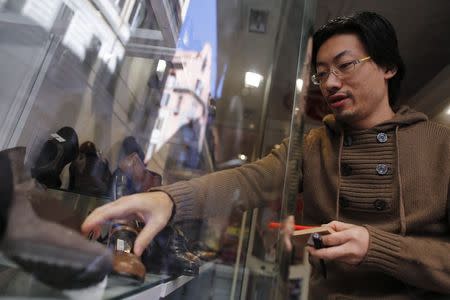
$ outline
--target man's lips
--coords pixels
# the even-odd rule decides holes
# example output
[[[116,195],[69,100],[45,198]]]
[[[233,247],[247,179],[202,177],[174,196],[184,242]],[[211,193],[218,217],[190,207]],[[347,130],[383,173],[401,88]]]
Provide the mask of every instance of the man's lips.
[[[328,97],[327,98],[329,104],[331,108],[338,108],[343,105],[344,105],[346,101],[350,99],[349,95],[340,93],[341,94],[334,94]]]

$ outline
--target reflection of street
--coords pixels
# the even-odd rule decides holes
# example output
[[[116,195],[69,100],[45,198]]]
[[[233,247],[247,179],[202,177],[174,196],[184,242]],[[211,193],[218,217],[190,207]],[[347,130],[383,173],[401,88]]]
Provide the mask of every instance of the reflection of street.
[[[179,161],[176,164],[198,168],[198,159],[195,158],[202,149],[204,143],[206,127],[208,122],[208,110],[210,95],[211,61],[211,46],[206,43],[200,52],[183,50],[178,50],[169,66],[168,74],[165,86],[162,94],[158,116],[151,134],[150,143],[147,155],[147,160],[172,138],[180,142],[178,149],[179,153],[175,155]],[[174,157],[170,156],[169,158],[173,164]]]

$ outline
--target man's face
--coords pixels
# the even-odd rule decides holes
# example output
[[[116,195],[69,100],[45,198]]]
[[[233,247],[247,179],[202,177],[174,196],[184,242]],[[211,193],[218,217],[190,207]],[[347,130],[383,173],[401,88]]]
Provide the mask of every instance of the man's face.
[[[326,80],[321,83],[320,88],[323,95],[328,105],[338,120],[340,120],[350,125],[357,125],[366,119],[376,118],[380,114],[384,113],[389,107],[387,80],[395,75],[395,71],[385,71],[370,59],[355,65],[352,72],[343,76],[337,77],[331,73]],[[368,55],[363,45],[355,34],[339,34],[333,36],[324,42],[318,51],[316,68],[318,72],[329,71],[331,66],[334,68],[341,64],[367,57]]]

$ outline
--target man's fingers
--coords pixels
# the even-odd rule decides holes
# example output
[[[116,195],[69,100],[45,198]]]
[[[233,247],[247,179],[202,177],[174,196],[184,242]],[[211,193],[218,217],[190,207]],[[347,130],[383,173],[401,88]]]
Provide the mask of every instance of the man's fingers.
[[[337,246],[345,243],[349,241],[351,238],[348,232],[347,231],[343,231],[341,232],[337,232],[322,236],[322,241],[325,246]]]
[[[325,225],[330,227],[336,231],[341,231],[346,230],[350,228],[357,226],[352,224],[337,221],[333,221]]]
[[[137,256],[141,256],[144,250],[150,243],[156,235],[159,232],[163,229],[166,224],[164,224],[161,222],[150,222],[146,224],[146,225],[141,231],[135,241],[134,246],[134,252]]]
[[[82,225],[81,229],[83,233],[88,233],[95,228],[101,225],[107,221],[118,218],[123,218],[128,216],[136,211],[134,201],[129,201],[132,200],[127,197],[123,197],[114,202],[104,205],[94,210],[86,219]]]
[[[317,249],[310,247],[308,250],[310,254],[318,258],[328,260],[332,260],[341,258],[346,255],[347,255],[348,251],[347,249],[346,251],[346,245],[342,245],[340,246],[336,246],[327,248]]]

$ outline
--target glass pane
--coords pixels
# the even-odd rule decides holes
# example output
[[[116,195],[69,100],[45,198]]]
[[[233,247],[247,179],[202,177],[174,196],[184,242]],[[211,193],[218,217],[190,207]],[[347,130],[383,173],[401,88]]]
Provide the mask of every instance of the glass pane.
[[[295,215],[296,224],[322,223],[303,215],[313,207],[299,190],[303,137],[311,128],[322,126],[321,120],[329,111],[318,87],[310,84],[312,31],[338,12],[361,10],[360,4],[345,5],[334,1],[265,0],[261,1],[141,0],[0,0],[0,168],[1,218],[0,295],[4,297],[98,299],[141,298],[150,299],[307,299],[311,268],[304,250],[305,241],[294,237],[294,252],[287,252],[281,240],[280,225],[287,215]],[[425,112],[431,120],[449,126],[448,79],[448,47],[440,37],[447,37],[450,26],[436,26],[433,47],[411,47],[430,27],[419,21],[411,31],[410,18],[393,17],[401,32],[412,32],[399,39],[407,66],[412,68],[399,102]],[[101,205],[105,213],[116,212],[114,216],[82,235],[80,224]],[[391,3],[376,8],[381,10],[425,14],[419,20],[448,20],[430,7],[392,10]],[[162,227],[140,257],[134,254],[137,236]],[[166,225],[157,223],[161,215],[151,214],[170,205],[163,199],[175,203],[175,212]],[[435,7],[446,8],[444,1]]]
[[[296,61],[305,55],[304,34],[313,11],[303,2],[280,1],[248,6],[243,2],[211,1],[141,1],[79,0],[44,1],[25,0],[21,1],[0,1],[1,33],[0,53],[2,84],[2,113],[5,120],[1,130],[2,148],[18,156],[19,168],[14,164],[13,175],[22,174],[24,182],[35,182],[29,190],[33,213],[11,209],[11,214],[32,214],[35,228],[18,225],[28,233],[47,225],[45,245],[54,251],[53,259],[68,259],[67,265],[78,264],[86,272],[95,272],[71,255],[74,246],[85,256],[91,243],[112,250],[115,263],[107,281],[87,280],[94,287],[78,290],[88,283],[70,278],[61,283],[56,271],[48,264],[50,252],[36,252],[37,264],[33,265],[21,256],[30,247],[20,246],[17,258],[6,251],[2,261],[3,287],[0,293],[7,296],[57,298],[63,296],[112,299],[129,297],[205,298],[205,288],[211,298],[259,298],[275,293],[277,273],[277,230],[267,230],[267,222],[280,221],[282,204],[281,184],[286,170],[281,166],[278,193],[271,196],[272,207],[253,211],[252,207],[226,205],[229,197],[248,198],[243,187],[231,185],[231,192],[209,194],[203,212],[193,218],[177,219],[158,234],[141,257],[133,256],[132,244],[148,219],[138,214],[125,219],[115,218],[88,236],[98,240],[89,242],[79,234],[82,221],[97,207],[131,194],[136,195],[161,185],[168,186],[220,171],[226,176],[233,168],[244,167],[266,155],[288,135],[296,90]],[[222,201],[223,211],[217,212],[214,201]],[[61,237],[73,235],[72,243]],[[73,275],[74,270],[64,267],[67,274]],[[23,154],[15,146],[27,147]],[[15,201],[29,201],[19,195]],[[52,271],[40,273],[38,267]],[[108,262],[104,261],[103,269],[107,270]]]

